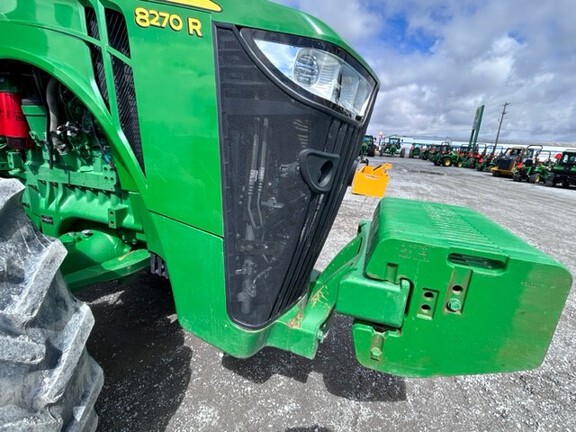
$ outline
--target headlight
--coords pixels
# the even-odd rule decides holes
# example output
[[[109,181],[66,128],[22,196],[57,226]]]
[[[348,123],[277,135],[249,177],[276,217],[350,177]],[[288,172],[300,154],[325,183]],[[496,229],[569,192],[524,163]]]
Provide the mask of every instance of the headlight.
[[[243,29],[242,34],[257,56],[266,65],[271,64],[274,68],[273,72],[277,77],[279,71],[284,82],[288,79],[292,88],[297,87],[297,91],[302,95],[301,89],[339,107],[338,111],[342,112],[355,119],[360,120],[365,116],[376,88],[376,82],[364,68],[351,56],[341,49],[326,42],[287,35],[253,30]]]

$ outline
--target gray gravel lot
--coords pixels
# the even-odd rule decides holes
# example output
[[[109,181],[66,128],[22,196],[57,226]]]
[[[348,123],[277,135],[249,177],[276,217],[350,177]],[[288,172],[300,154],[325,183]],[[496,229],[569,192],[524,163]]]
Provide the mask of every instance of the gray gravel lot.
[[[428,379],[403,379],[363,369],[355,360],[350,335],[350,319],[337,316],[333,329],[312,362],[275,349],[266,349],[251,359],[239,360],[229,357],[179,328],[167,283],[146,275],[139,275],[127,281],[98,285],[82,292],[79,296],[90,304],[97,320],[88,349],[104,368],[106,381],[97,406],[101,417],[99,431],[300,431],[576,431],[575,297],[570,296],[545,363],[537,370],[523,373]],[[576,187],[568,190],[514,182],[466,169],[434,167],[431,163],[419,160],[388,158],[393,164],[387,196],[410,198],[469,206],[489,217],[566,265],[576,275],[576,253],[573,245],[576,222]],[[322,269],[353,236],[359,219],[370,219],[378,200],[348,193],[317,266]],[[372,158],[373,165],[384,159]]]

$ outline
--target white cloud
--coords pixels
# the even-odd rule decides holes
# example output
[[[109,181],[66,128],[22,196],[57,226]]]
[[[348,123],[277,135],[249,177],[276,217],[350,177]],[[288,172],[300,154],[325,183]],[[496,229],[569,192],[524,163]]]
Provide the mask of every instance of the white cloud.
[[[276,1],[301,10],[322,19],[337,31],[345,40],[353,45],[357,45],[367,38],[376,36],[381,19],[365,7],[365,2],[358,0],[340,1],[336,2],[332,0],[317,0],[313,2],[306,0],[284,0],[286,1]]]
[[[381,81],[381,90],[369,130],[373,133],[435,134],[441,136],[468,137],[476,106],[486,104],[485,116],[480,135],[485,140],[494,139],[503,102],[511,102],[502,128],[502,137],[509,139],[560,141],[576,142],[576,25],[576,14],[571,0],[545,0],[531,4],[520,0],[388,0],[317,0],[313,2],[301,0],[276,0],[312,14],[327,22],[360,52],[377,73]],[[409,49],[415,41],[420,49]],[[399,29],[398,20],[407,25]]]

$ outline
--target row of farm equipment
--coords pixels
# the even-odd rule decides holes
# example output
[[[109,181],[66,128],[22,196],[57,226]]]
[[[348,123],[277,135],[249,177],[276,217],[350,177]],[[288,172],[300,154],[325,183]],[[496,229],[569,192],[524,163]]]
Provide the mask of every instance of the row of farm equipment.
[[[413,145],[408,152],[408,157],[429,160],[437,166],[467,168],[490,173],[494,176],[511,178],[516,182],[526,181],[532,183],[541,183],[551,186],[561,185],[566,188],[572,185],[576,185],[576,149],[555,153],[544,149],[542,145],[516,146],[506,148],[490,146],[479,146],[471,147],[467,146],[455,147],[447,142],[438,145],[428,146]]]
[[[365,135],[361,148],[360,153],[361,156],[366,156],[370,157],[379,156],[393,156],[406,157],[405,150],[402,145],[400,138],[390,138],[384,142],[379,142],[375,136],[369,135]]]

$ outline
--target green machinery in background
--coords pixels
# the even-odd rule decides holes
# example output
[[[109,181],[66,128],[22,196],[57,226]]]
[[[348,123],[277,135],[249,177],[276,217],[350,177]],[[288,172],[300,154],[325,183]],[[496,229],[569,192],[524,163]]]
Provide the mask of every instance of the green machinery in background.
[[[413,143],[409,150],[408,158],[420,158],[421,153],[423,150],[424,145],[417,143]]]
[[[353,317],[353,338],[357,358],[367,368],[412,377],[515,371],[537,367],[543,361],[571,285],[571,277],[561,265],[470,210],[450,206],[384,198],[370,222],[362,222],[356,235],[321,275],[312,270],[345,194],[351,167],[360,150],[379,87],[375,72],[333,31],[318,19],[268,1],[196,0],[33,0],[0,4],[0,177],[17,179],[25,187],[20,196],[6,191],[10,182],[0,181],[5,196],[0,235],[4,262],[22,262],[27,253],[43,253],[44,246],[31,251],[27,239],[36,238],[42,245],[53,244],[46,236],[59,239],[68,252],[60,268],[72,290],[147,270],[170,279],[181,327],[235,357],[249,357],[269,345],[313,359],[335,312]],[[51,278],[62,259],[52,255],[45,266],[27,265],[0,268],[8,276],[0,287],[0,331],[4,356],[0,363],[12,391],[0,396],[0,421],[16,423],[49,409],[59,426],[96,424],[79,415],[83,402],[70,402],[65,409],[53,409],[72,387],[63,382],[50,398],[23,391],[24,377],[40,369],[56,380],[73,379],[53,364],[72,363],[70,351],[59,349],[43,356],[60,332],[47,332],[45,347],[26,330],[37,324],[36,307],[15,308],[41,297],[28,290],[29,272]],[[21,206],[40,234],[32,235],[16,208]],[[69,340],[86,341],[88,323]],[[43,311],[63,303],[56,300],[43,304]]]
[[[398,155],[403,158],[405,152],[402,148],[402,139],[398,137],[390,137],[386,139],[385,144],[381,145],[380,152],[383,156],[393,156]]]
[[[552,151],[541,150],[532,158],[527,158],[515,167],[513,169],[513,181],[521,182],[526,181],[530,183],[543,183],[551,168],[552,163]]]
[[[546,185],[551,186],[555,186],[559,183],[562,187],[567,188],[571,185],[576,185],[576,151],[570,151],[568,150],[563,152],[558,161],[553,165],[550,168],[545,174],[544,180]]]
[[[361,156],[365,156],[374,157],[377,148],[376,141],[376,137],[375,137],[371,135],[365,135],[362,141],[361,147],[360,150],[360,154]]]
[[[433,149],[435,151],[430,151],[427,159],[437,166],[443,166],[448,167],[452,166],[454,161],[458,162],[459,158],[457,152],[449,142],[445,141]]]
[[[485,152],[478,160],[476,166],[476,171],[490,172],[493,167],[497,164],[499,159],[504,153],[504,148],[500,145],[497,149],[496,146],[488,146]]]
[[[515,146],[507,148],[504,153],[499,156],[495,160],[495,164],[491,169],[492,175],[498,177],[508,177],[512,178],[516,167],[520,165],[526,160],[532,160],[538,157],[539,152],[542,150],[542,146],[538,145],[532,145],[530,146]]]

